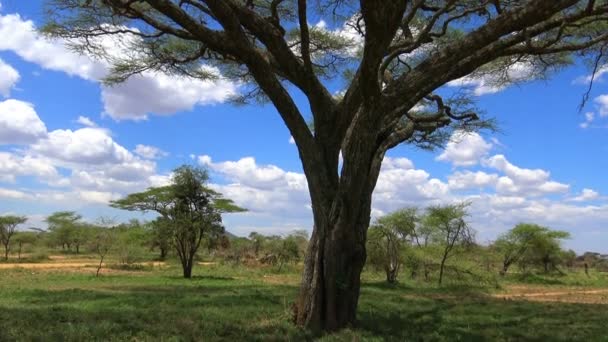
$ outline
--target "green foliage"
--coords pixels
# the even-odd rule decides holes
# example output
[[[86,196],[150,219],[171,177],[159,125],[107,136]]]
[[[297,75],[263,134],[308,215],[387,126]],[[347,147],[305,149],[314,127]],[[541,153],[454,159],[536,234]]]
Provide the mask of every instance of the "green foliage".
[[[6,215],[4,216],[0,216],[0,242],[4,247],[5,252],[4,259],[8,261],[8,256],[10,248],[11,239],[16,232],[16,227],[26,222],[27,218],[23,216]]]
[[[235,205],[231,200],[224,198],[217,192],[207,187],[208,175],[207,171],[202,168],[185,165],[174,170],[171,184],[163,187],[151,188],[143,192],[131,194],[122,199],[110,203],[113,207],[127,210],[146,211],[156,211],[161,217],[155,225],[162,226],[162,235],[171,230],[172,241],[183,267],[184,277],[190,278],[195,256],[201,244],[204,239],[217,240],[223,236],[224,231],[221,214],[231,212],[241,212],[246,210]]]
[[[113,248],[117,255],[120,264],[125,265],[130,265],[136,262],[142,261],[146,251],[149,247],[151,238],[150,237],[150,233],[138,220],[132,220],[128,223],[119,225],[113,228],[115,235],[115,241],[113,245]]]
[[[377,269],[382,269],[386,274],[386,278],[387,282],[392,283],[396,282],[400,269],[406,258],[406,245],[415,233],[418,224],[420,220],[417,208],[404,208],[377,219],[375,224],[370,227],[368,231],[367,245],[368,263]],[[416,263],[413,259],[409,258],[409,263],[411,267],[417,267]]]

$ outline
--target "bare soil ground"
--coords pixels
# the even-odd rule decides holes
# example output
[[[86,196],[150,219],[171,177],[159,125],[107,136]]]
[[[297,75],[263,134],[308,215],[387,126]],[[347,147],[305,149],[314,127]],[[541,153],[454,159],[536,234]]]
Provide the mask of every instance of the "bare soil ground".
[[[21,263],[17,262],[11,263],[0,263],[0,269],[12,269],[16,268],[29,269],[69,269],[91,267],[97,267],[99,261],[91,258],[67,258],[66,256],[58,255],[49,256],[49,260],[41,263]],[[166,262],[151,262],[139,263],[145,266],[160,267],[165,266]],[[204,266],[214,265],[216,262],[200,262],[197,264]],[[107,267],[107,263],[104,263],[103,267]]]
[[[577,287],[560,288],[558,289],[539,286],[519,285],[508,286],[504,292],[491,295],[495,298],[507,300],[523,300],[539,302],[552,302],[575,303],[598,304],[608,304],[608,289],[593,289]]]

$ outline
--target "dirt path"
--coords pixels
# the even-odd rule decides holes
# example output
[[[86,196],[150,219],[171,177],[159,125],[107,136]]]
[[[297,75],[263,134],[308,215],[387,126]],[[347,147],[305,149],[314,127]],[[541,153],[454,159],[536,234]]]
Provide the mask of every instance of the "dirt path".
[[[521,300],[543,302],[581,303],[592,304],[608,304],[608,289],[595,289],[573,288],[560,290],[546,291],[551,290],[537,287],[528,287],[530,288],[516,286],[509,289],[504,293],[493,294],[492,297],[494,298],[506,300]]]
[[[598,289],[596,290],[571,290],[555,292],[526,293],[504,294],[494,294],[493,297],[504,298],[510,298],[531,297],[544,297],[559,296],[578,295],[593,294],[597,294],[608,293],[608,289]]]
[[[37,263],[0,263],[0,269],[14,269],[18,268],[29,269],[65,269],[76,268],[93,267],[97,267],[98,263],[94,260],[83,262],[59,262]],[[165,262],[148,262],[146,263],[138,263],[145,266],[159,267],[167,265]],[[215,262],[199,262],[198,265],[205,266],[215,265]],[[104,263],[104,268],[108,265]]]

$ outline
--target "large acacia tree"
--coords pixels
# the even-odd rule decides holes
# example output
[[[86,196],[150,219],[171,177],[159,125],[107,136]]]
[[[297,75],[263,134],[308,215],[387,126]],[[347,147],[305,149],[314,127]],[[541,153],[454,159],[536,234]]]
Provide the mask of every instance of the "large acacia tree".
[[[114,67],[106,82],[120,82],[135,74],[149,70],[202,78],[217,77],[217,73],[201,64],[214,67],[225,77],[240,81],[244,96],[270,101],[276,109],[295,140],[309,187],[315,225],[308,251],[295,313],[296,323],[317,330],[339,329],[355,321],[360,285],[360,273],[366,259],[365,243],[372,197],[384,155],[390,149],[403,142],[425,147],[441,144],[454,128],[474,129],[486,125],[462,100],[449,101],[440,97],[440,89],[449,82],[468,75],[499,74],[491,77],[496,82],[509,82],[511,65],[523,63],[529,76],[542,77],[555,68],[573,62],[573,54],[582,54],[600,64],[607,40],[608,3],[603,0],[201,0],[48,0],[48,16],[45,32],[54,37],[67,38],[75,49],[109,59]],[[122,37],[129,36],[127,52],[116,55],[115,46],[103,39],[109,36]],[[321,19],[333,27],[344,27],[353,34],[340,34],[309,24]],[[340,76],[345,78],[344,90],[336,96],[329,81]],[[309,106],[299,108],[293,97],[295,88],[306,96]]]

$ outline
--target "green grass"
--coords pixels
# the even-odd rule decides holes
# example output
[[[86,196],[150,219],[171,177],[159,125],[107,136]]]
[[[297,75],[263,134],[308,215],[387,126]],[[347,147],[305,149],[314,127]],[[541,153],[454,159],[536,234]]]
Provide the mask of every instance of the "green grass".
[[[181,279],[179,268],[174,266],[143,272],[113,272],[96,279],[91,273],[29,270],[0,270],[0,341],[291,341],[312,340],[314,336],[290,324],[290,305],[296,294],[298,273],[277,274],[268,269],[249,269],[221,265],[197,268],[195,272],[198,276],[191,280]],[[485,341],[559,340],[607,341],[608,305],[549,303],[498,300],[487,296],[495,288],[455,285],[438,288],[431,284],[406,282],[396,286],[386,285],[378,275],[366,273],[360,301],[357,327],[319,338],[324,341]]]

